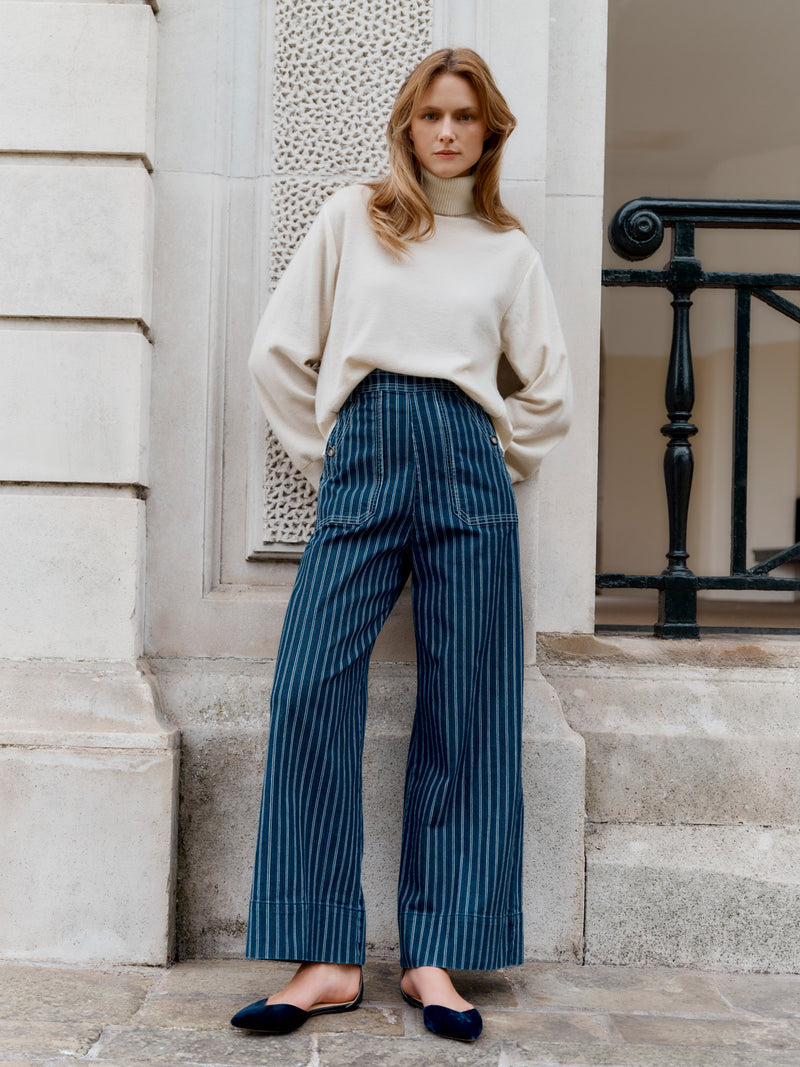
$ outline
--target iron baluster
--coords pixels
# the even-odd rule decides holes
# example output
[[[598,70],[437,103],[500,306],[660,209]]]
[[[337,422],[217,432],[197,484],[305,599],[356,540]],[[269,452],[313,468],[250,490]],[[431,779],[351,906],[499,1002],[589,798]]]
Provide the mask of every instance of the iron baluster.
[[[747,483],[749,440],[749,404],[751,293],[749,289],[741,288],[736,291],[736,312],[734,362],[734,397],[732,453],[733,460],[731,504],[731,574],[741,574],[747,570],[746,550],[747,534]]]
[[[657,636],[668,637],[699,636],[696,617],[696,590],[682,580],[693,576],[687,565],[687,527],[694,461],[690,438],[698,432],[690,420],[694,402],[694,382],[689,323],[691,296],[701,275],[701,265],[694,257],[694,225],[682,220],[674,225],[673,256],[669,266],[669,288],[673,295],[673,328],[669,366],[665,391],[665,401],[669,422],[661,428],[661,433],[668,438],[663,464],[669,521],[669,547],[664,577],[670,579],[659,592],[659,616],[656,628]]]

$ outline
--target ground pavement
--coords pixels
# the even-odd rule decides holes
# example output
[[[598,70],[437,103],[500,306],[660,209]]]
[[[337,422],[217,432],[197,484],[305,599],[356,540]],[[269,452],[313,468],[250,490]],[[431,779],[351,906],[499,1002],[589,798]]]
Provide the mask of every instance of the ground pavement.
[[[655,968],[603,967],[542,963],[481,975],[464,976],[456,983],[484,1014],[484,1034],[474,1046],[433,1037],[422,1026],[421,1013],[400,1001],[397,964],[373,958],[366,967],[363,1008],[350,1014],[315,1017],[297,1033],[283,1037],[260,1036],[232,1029],[227,1022],[237,1009],[285,983],[292,965],[240,961],[184,962],[167,969],[130,968],[86,969],[0,962],[0,1062],[26,1067],[60,1067],[77,1063],[107,1067],[360,1067],[427,1065],[446,1067],[556,1067],[800,1067],[800,976],[741,975]]]

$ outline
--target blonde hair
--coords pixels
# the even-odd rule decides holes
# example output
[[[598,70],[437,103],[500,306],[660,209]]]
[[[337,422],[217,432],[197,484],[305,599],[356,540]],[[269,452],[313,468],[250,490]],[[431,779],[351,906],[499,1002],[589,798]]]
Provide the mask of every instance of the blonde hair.
[[[467,48],[439,49],[422,60],[406,79],[398,92],[387,127],[390,169],[388,176],[366,184],[372,191],[367,207],[369,218],[379,240],[394,256],[407,252],[407,243],[429,238],[435,232],[434,214],[421,186],[422,169],[414,153],[410,137],[411,120],[422,96],[438,76],[447,72],[465,78],[477,94],[488,134],[481,157],[476,165],[473,199],[477,214],[501,230],[523,229],[519,220],[503,206],[499,191],[500,167],[504,145],[516,125],[516,120],[495,83],[488,66],[476,52]]]

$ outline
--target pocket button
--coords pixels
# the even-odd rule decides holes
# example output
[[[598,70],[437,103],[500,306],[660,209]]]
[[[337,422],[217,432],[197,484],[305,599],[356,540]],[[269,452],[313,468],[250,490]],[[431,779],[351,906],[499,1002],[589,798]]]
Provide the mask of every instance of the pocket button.
[[[490,438],[490,440],[493,445],[497,445],[498,444],[498,440],[497,436],[493,435]]]
[[[327,455],[332,458],[335,454],[335,447],[331,447],[327,449]]]

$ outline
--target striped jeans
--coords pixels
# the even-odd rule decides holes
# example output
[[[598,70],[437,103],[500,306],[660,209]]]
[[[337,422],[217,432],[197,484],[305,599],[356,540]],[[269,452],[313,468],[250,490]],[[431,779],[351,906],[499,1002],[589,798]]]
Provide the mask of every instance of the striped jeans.
[[[248,958],[363,963],[365,951],[365,920],[360,878],[362,848],[361,767],[366,712],[368,662],[374,642],[410,573],[417,654],[417,704],[407,763],[398,902],[401,966],[488,970],[522,962],[521,886],[522,800],[520,769],[522,677],[522,627],[516,506],[510,481],[491,421],[480,406],[450,382],[374,371],[357,387],[341,409],[326,449],[315,531],[302,556],[281,637],[271,700],[271,724],[248,929]]]

